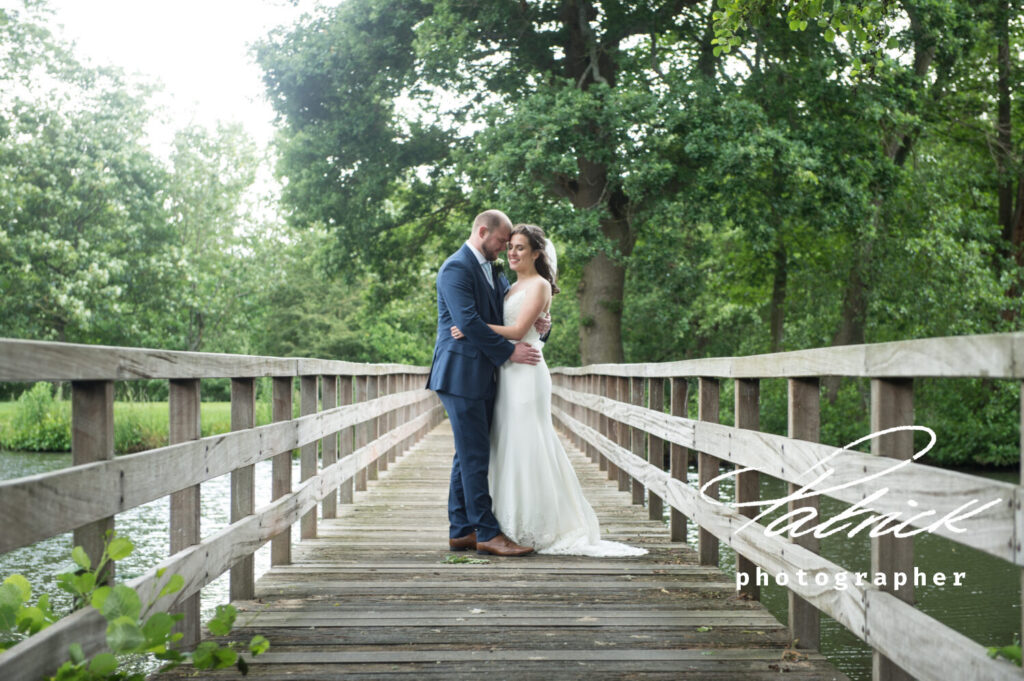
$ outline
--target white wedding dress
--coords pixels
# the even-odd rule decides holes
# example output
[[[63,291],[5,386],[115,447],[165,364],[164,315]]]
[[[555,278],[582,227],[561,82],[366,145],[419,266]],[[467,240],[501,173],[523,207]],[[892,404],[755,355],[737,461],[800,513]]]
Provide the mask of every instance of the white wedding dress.
[[[587,500],[566,453],[554,430],[551,417],[551,378],[543,357],[539,365],[529,365],[507,362],[500,368],[491,431],[489,482],[494,512],[502,531],[515,542],[534,547],[538,553],[608,557],[637,556],[648,552],[644,549],[601,539],[597,516]],[[524,298],[520,289],[505,300],[504,325],[513,325]],[[542,347],[537,331],[533,327],[522,341],[538,348]]]

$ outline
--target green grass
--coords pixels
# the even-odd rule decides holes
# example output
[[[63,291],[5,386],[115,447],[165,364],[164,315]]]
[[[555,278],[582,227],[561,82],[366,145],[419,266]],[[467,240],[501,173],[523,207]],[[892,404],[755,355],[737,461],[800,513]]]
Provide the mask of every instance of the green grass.
[[[167,402],[114,402],[115,453],[121,454],[141,451],[168,445],[169,406]],[[229,402],[203,402],[200,408],[201,433],[204,437],[230,431],[230,420],[231,406]],[[13,441],[13,429],[19,404],[15,402],[0,402],[0,446],[10,449],[9,443]],[[256,425],[263,425],[270,422],[270,407],[269,403],[257,402],[256,407]],[[54,409],[61,410],[66,414],[70,414],[70,402],[56,399],[52,404]]]

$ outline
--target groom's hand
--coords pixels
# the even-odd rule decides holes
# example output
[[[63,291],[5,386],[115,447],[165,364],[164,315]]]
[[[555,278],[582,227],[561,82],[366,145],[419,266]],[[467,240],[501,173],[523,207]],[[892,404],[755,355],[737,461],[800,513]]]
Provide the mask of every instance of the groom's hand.
[[[513,362],[531,365],[535,365],[539,363],[541,356],[539,351],[528,344],[524,343],[516,343],[510,359]]]

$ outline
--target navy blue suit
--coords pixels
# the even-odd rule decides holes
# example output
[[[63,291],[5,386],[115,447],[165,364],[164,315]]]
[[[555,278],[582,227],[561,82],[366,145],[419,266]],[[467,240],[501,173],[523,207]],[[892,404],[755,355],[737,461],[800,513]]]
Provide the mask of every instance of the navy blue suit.
[[[448,414],[455,437],[455,455],[452,468],[449,496],[450,537],[462,537],[476,530],[478,541],[488,541],[501,531],[492,512],[487,476],[489,465],[489,435],[498,369],[512,354],[514,345],[488,328],[486,324],[502,324],[504,296],[509,288],[508,280],[494,267],[494,288],[489,285],[472,249],[466,244],[444,262],[437,276],[437,298],[438,320],[436,343],[427,388],[436,391]],[[454,324],[466,335],[460,341],[451,337],[450,328]]]

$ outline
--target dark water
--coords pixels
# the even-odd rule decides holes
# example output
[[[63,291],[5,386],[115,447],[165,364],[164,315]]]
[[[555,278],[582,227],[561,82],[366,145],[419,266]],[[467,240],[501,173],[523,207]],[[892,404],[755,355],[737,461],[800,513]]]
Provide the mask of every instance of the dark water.
[[[936,535],[923,533],[914,537],[914,565],[928,575],[928,585],[915,587],[916,606],[931,617],[985,646],[999,646],[1011,644],[1020,631],[1021,615],[1020,570],[1012,564]],[[872,661],[870,648],[833,619],[823,615],[821,619],[821,652],[854,681],[870,681]],[[865,530],[851,539],[843,533],[821,540],[821,555],[852,572],[870,572],[870,541]],[[761,602],[784,624],[787,620],[787,590],[769,578],[769,585],[761,588]],[[761,499],[777,499],[788,495],[786,482],[762,475],[760,482]],[[827,519],[839,514],[850,505],[827,497],[820,497],[820,518]],[[735,552],[722,544],[719,565],[731,575],[735,575]],[[977,475],[990,479],[1014,483],[1019,482],[1018,474],[985,472]],[[720,482],[721,500],[733,499],[732,478]],[[941,572],[948,576],[945,586],[932,585],[932,575]],[[697,530],[691,523],[688,527],[688,543],[697,547]],[[960,587],[952,584],[954,571],[966,573]],[[697,487],[697,472],[691,471],[688,480]],[[781,510],[759,522],[765,523],[782,514]]]

